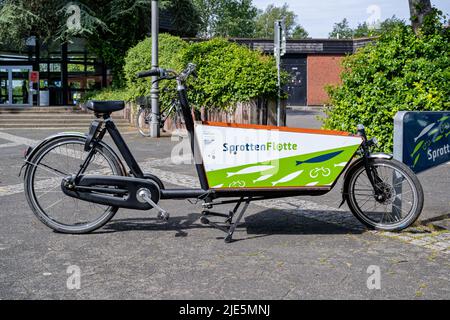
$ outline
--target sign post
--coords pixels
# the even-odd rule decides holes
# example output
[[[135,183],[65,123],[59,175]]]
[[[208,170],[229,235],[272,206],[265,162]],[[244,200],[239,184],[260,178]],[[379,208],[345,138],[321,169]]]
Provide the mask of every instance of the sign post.
[[[284,19],[282,20],[276,20],[274,26],[274,55],[276,59],[277,69],[277,84],[278,88],[277,103],[277,117],[276,122],[277,126],[281,126],[281,58],[286,52],[286,32],[285,23]]]

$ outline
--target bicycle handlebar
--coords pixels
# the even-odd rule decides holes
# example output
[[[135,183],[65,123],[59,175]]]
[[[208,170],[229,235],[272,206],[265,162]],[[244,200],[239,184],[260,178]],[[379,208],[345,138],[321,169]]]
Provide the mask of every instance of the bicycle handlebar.
[[[196,65],[192,63],[189,63],[186,68],[186,69],[179,73],[179,74],[173,70],[168,69],[156,68],[151,69],[146,71],[141,71],[136,74],[137,78],[142,78],[156,76],[161,78],[157,80],[170,79],[178,78],[181,81],[185,81],[191,74],[195,76],[196,76]],[[168,76],[171,75],[173,76]]]
[[[141,78],[154,76],[158,76],[158,77],[162,76],[162,69],[156,68],[153,69],[139,72],[136,74],[137,78]]]

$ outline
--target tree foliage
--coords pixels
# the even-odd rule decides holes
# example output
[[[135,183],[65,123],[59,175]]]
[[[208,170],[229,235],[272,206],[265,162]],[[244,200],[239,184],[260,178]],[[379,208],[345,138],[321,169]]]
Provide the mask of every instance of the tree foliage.
[[[176,35],[184,37],[195,37],[200,30],[201,22],[201,18],[199,12],[191,0],[173,0],[167,5],[167,9],[170,13],[172,17],[172,25],[175,30],[173,33]]]
[[[12,43],[20,47],[23,45],[25,39],[31,36],[37,36],[43,44],[57,40],[66,41],[72,36],[77,36],[84,37],[92,34],[98,30],[104,30],[108,28],[102,20],[98,18],[96,12],[91,9],[89,1],[80,2],[51,0],[42,1],[36,0],[3,0],[0,4],[0,30],[8,30],[8,32],[0,32],[0,43]],[[67,23],[67,18],[73,13],[69,10],[70,4],[77,4],[80,9],[80,21],[81,28],[73,29]]]
[[[333,29],[329,34],[329,38],[342,39],[351,39],[353,36],[353,31],[349,24],[349,22],[345,17],[343,20],[334,24]]]
[[[150,33],[151,17],[151,0],[98,0],[93,2],[92,6],[99,15],[100,19],[107,24],[109,30],[100,30],[88,38],[88,42],[91,50],[104,59],[105,63],[111,68],[114,76],[114,85],[120,87],[124,85],[124,78],[122,70],[124,63],[124,58],[128,49],[132,47],[142,40]],[[198,13],[190,0],[175,0],[171,1],[160,1],[161,9],[169,13],[172,19],[171,24],[175,28],[174,33],[180,36],[195,36],[198,30],[200,22]]]
[[[392,150],[393,117],[398,111],[409,110],[425,111],[450,110],[450,30],[442,25],[439,11],[427,18],[417,36],[411,27],[399,24],[390,32],[382,34],[377,41],[360,49],[353,55],[346,57],[343,62],[342,85],[328,88],[332,107],[327,112],[328,117],[324,121],[325,128],[353,131],[358,123],[364,124],[369,135],[378,137],[383,150],[388,152]]]
[[[274,25],[276,20],[280,20],[284,19],[286,28],[287,37],[300,38],[304,38],[308,36],[308,33],[301,26],[296,23],[297,16],[289,7],[287,3],[284,3],[282,6],[278,7],[273,4],[268,5],[264,11],[260,10],[256,19],[256,24],[255,37],[260,38],[273,38],[274,34]]]
[[[93,53],[102,58],[111,70],[114,77],[113,82],[114,86],[122,87],[124,83],[122,71],[124,63],[124,57],[128,49],[143,39],[149,31],[150,17],[151,13],[150,6],[150,1],[120,0],[115,0],[111,1],[105,0],[99,0],[92,4],[93,10],[99,12],[100,18],[109,26],[109,30],[99,30],[87,39],[88,46]]]
[[[387,33],[394,29],[398,26],[403,26],[407,23],[403,20],[398,18],[395,15],[383,21],[377,21],[376,23],[370,24],[366,22],[360,23],[358,25],[355,29],[351,28],[347,19],[345,18],[340,22],[334,24],[333,30],[329,33],[329,38],[349,39],[354,38],[370,37],[379,36],[382,34]]]
[[[255,18],[257,14],[257,9],[252,4],[252,0],[228,1],[222,1],[221,9],[217,15],[221,17],[216,22],[214,27],[215,31],[215,36],[226,37],[250,37],[253,35],[255,27]]]
[[[353,38],[370,37],[374,36],[378,36],[382,34],[387,33],[396,28],[397,26],[406,24],[405,21],[398,18],[395,15],[385,20],[380,23],[375,23],[377,24],[370,25],[366,22],[359,24],[353,31]]]
[[[253,34],[255,26],[255,18],[257,14],[257,9],[252,4],[252,0],[192,0],[201,18],[201,25],[198,36],[208,38],[216,36],[229,37],[251,37]]]
[[[37,36],[41,43],[50,43],[56,41],[65,42],[69,41],[74,37],[80,37],[86,39],[90,50],[102,58],[112,70],[115,84],[119,86],[123,84],[122,68],[126,51],[144,38],[150,32],[151,14],[151,0],[84,0],[80,1],[40,0],[1,0],[0,5],[0,30],[9,30],[0,34],[0,43],[13,44],[19,49],[23,45],[26,38],[32,35]],[[197,34],[201,18],[190,0],[164,0],[159,2],[162,9],[168,11],[172,19],[171,23],[177,29],[174,33],[183,36],[193,36]],[[80,8],[80,28],[70,28],[67,22],[73,14],[71,6],[75,4]]]
[[[297,25],[293,30],[291,36],[292,39],[304,39],[308,38],[309,34],[301,25]]]

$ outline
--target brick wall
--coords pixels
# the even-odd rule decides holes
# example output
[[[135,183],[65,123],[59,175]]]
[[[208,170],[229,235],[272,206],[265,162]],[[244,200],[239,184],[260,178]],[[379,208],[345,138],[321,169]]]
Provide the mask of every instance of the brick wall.
[[[307,104],[312,106],[317,105],[322,105],[328,102],[328,96],[324,88],[328,84],[336,84],[340,82],[339,76],[342,69],[340,64],[343,57],[343,55],[321,55],[309,54],[307,57]]]

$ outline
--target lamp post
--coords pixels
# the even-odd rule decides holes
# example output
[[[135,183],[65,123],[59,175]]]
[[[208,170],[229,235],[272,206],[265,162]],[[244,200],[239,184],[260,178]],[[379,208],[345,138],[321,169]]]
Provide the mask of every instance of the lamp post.
[[[159,105],[159,87],[156,76],[152,77],[151,100],[151,108],[152,110],[150,126],[150,137],[159,137],[160,135],[159,118],[160,114]],[[151,7],[151,26],[152,48],[152,68],[157,68],[159,63],[158,52],[158,45],[159,23],[159,4],[158,0],[152,0]]]

